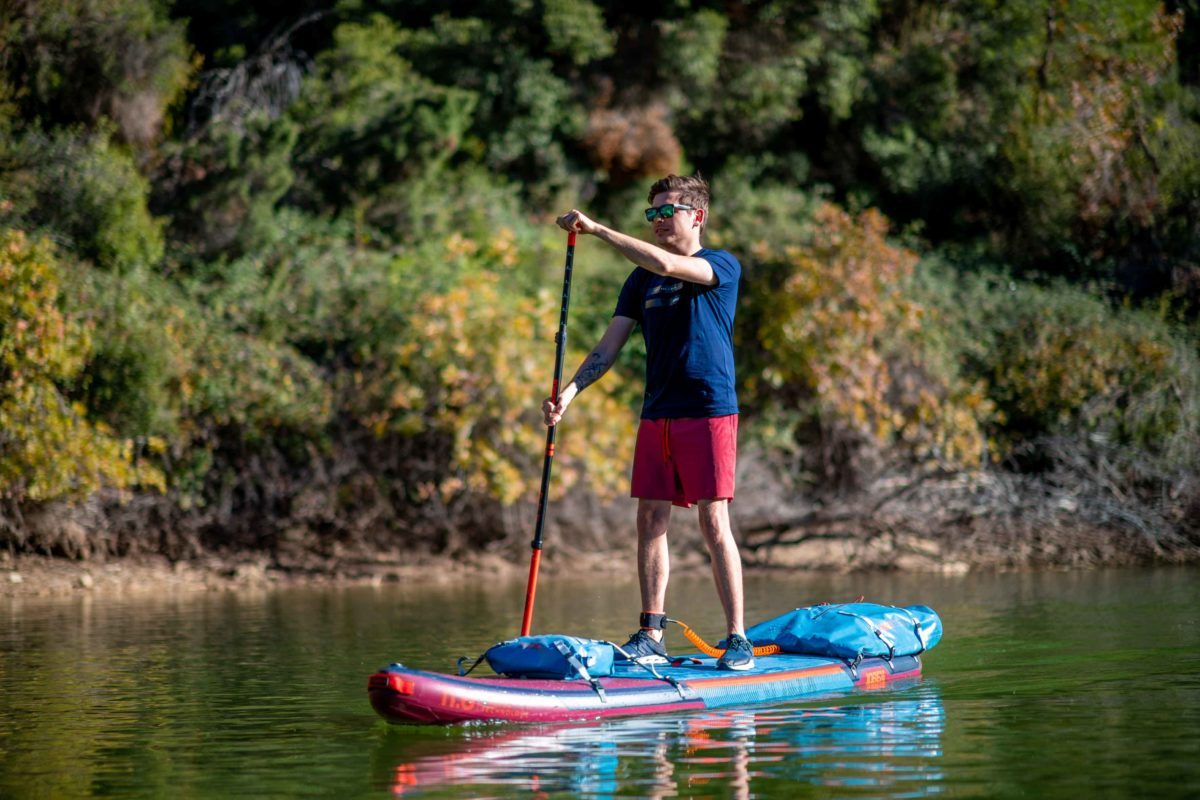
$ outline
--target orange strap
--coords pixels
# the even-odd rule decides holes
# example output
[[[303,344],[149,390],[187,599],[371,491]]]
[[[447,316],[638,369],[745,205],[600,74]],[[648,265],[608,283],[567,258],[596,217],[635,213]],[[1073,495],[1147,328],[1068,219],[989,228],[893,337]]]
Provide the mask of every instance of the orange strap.
[[[681,626],[686,637],[695,647],[705,654],[711,657],[720,657],[724,651],[707,643],[692,629],[684,622],[674,619],[669,619],[669,621]],[[778,654],[783,652],[778,645],[773,644],[753,647],[753,655],[760,656]],[[852,602],[863,602],[865,595],[860,595]],[[827,602],[822,605],[831,604]]]
[[[669,620],[681,626],[686,637],[695,647],[705,654],[711,657],[720,657],[724,651],[707,643],[687,624],[679,620]],[[758,656],[763,656],[782,653],[781,648],[776,644],[753,647],[753,655]]]

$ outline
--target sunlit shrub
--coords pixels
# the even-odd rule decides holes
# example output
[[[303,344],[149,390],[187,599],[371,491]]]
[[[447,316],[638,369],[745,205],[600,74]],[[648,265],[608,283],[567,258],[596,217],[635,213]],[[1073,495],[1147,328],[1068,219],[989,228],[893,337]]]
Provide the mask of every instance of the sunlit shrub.
[[[1109,239],[1121,229],[1150,227],[1162,198],[1159,186],[1160,159],[1172,157],[1162,141],[1161,115],[1169,106],[1155,88],[1171,78],[1175,61],[1175,39],[1182,26],[1182,12],[1167,14],[1160,3],[1143,0],[1137,3],[1052,16],[1046,21],[1049,54],[1029,54],[1043,59],[1039,79],[1023,84],[1019,103],[1012,108],[1002,152],[1007,163],[1009,187],[1028,212],[1022,221],[1043,247],[1056,248],[1055,239],[1068,235],[1091,250],[1084,258],[1104,256],[1104,249],[1122,244]]]
[[[981,423],[991,414],[991,404],[980,386],[967,384],[923,353],[921,327],[936,323],[927,310],[913,300],[908,292],[917,254],[887,241],[888,223],[876,210],[853,216],[832,204],[819,201],[802,227],[804,233],[780,248],[764,239],[751,246],[748,258],[752,268],[747,280],[749,313],[742,341],[756,345],[743,382],[751,401],[782,403],[800,420],[816,418],[826,427],[845,425],[876,444],[903,443],[917,456],[948,465],[978,465],[985,455],[986,443]]]
[[[599,58],[609,49],[612,36],[604,27],[579,28],[580,17],[564,17],[564,2],[509,6],[501,16],[459,17],[439,13],[427,24],[403,29],[400,52],[420,74],[437,85],[468,93],[475,101],[470,123],[460,144],[462,151],[495,173],[516,180],[525,198],[542,205],[552,201],[567,186],[578,185],[580,165],[572,152],[583,131],[586,110],[570,78],[578,58]],[[566,52],[573,42],[585,45],[582,51]],[[542,43],[557,53],[555,59]],[[590,15],[590,2],[583,12]]]
[[[544,0],[542,20],[548,41],[547,51],[568,60],[578,66],[609,56],[613,53],[616,35],[605,27],[605,21],[601,9],[589,0]]]
[[[723,43],[731,24],[727,16],[712,9],[697,9],[677,19],[659,19],[655,23],[661,38],[660,49],[663,64],[669,67],[662,76],[678,95],[677,104],[685,107],[684,112],[702,116],[704,110],[686,101],[691,98],[706,97],[716,86],[721,60]]]
[[[559,293],[548,288],[531,297],[507,293],[497,275],[482,273],[466,276],[457,287],[421,298],[415,305],[408,329],[384,358],[362,374],[357,404],[362,424],[382,435],[391,432],[412,435],[433,430],[445,433],[450,444],[449,472],[423,490],[449,497],[467,490],[486,493],[508,505],[537,491],[545,433],[540,414],[541,399],[549,393],[557,325]],[[573,405],[557,441],[555,492],[566,491],[585,477],[593,488],[609,492],[620,486],[632,452],[634,414],[602,384],[591,388]],[[574,348],[568,355],[565,381],[582,356]]]
[[[333,221],[285,208],[275,212],[267,230],[271,236],[252,252],[232,259],[215,259],[197,265],[182,284],[184,292],[207,311],[211,319],[225,329],[296,349],[319,367],[333,368],[366,355],[397,326],[403,310],[404,293],[393,291],[388,276],[396,256],[376,248],[359,246],[352,220]],[[429,258],[430,268],[421,279],[426,286],[437,286],[440,261]]]
[[[163,488],[163,474],[142,459],[148,450],[158,450],[161,443],[154,439],[123,439],[108,426],[90,420],[85,406],[68,399],[62,388],[74,380],[90,355],[92,340],[88,327],[62,309],[61,283],[66,277],[46,244],[31,243],[19,230],[0,233],[0,463],[0,496],[21,500],[42,501],[86,496],[105,485],[121,489],[138,485]]]

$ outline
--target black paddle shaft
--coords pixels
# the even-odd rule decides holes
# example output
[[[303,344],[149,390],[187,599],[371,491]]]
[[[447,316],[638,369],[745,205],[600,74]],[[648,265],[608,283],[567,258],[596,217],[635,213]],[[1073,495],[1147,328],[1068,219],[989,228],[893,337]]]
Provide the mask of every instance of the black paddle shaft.
[[[556,335],[556,352],[552,391],[552,401],[557,404],[560,392],[560,385],[567,339],[567,331],[569,304],[576,236],[575,232],[569,232],[565,261],[559,325]],[[555,446],[556,425],[547,427],[547,436],[534,537],[531,543],[532,550],[538,551],[542,549],[545,515],[548,502],[548,492]]]

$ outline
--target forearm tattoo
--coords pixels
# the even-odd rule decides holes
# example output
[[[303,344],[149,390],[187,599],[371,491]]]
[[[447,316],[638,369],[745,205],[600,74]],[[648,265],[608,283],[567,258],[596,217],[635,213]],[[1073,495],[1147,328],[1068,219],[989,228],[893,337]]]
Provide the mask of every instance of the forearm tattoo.
[[[608,361],[598,352],[593,351],[581,366],[573,379],[579,392],[597,380],[606,372],[610,365]]]

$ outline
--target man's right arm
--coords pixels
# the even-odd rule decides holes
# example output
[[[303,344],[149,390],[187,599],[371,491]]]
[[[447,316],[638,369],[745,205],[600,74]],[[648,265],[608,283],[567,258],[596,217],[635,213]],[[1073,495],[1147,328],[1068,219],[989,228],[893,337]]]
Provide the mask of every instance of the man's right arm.
[[[684,254],[673,253],[663,248],[595,222],[576,208],[556,219],[557,224],[565,230],[594,235],[614,248],[633,263],[655,274],[709,286],[715,285],[718,281],[711,265],[706,259]]]
[[[572,379],[560,393],[557,404],[552,397],[543,402],[542,408],[546,424],[552,426],[560,421],[567,407],[579,392],[599,379],[611,367],[636,325],[636,320],[622,316],[614,316],[600,341],[580,366]]]

